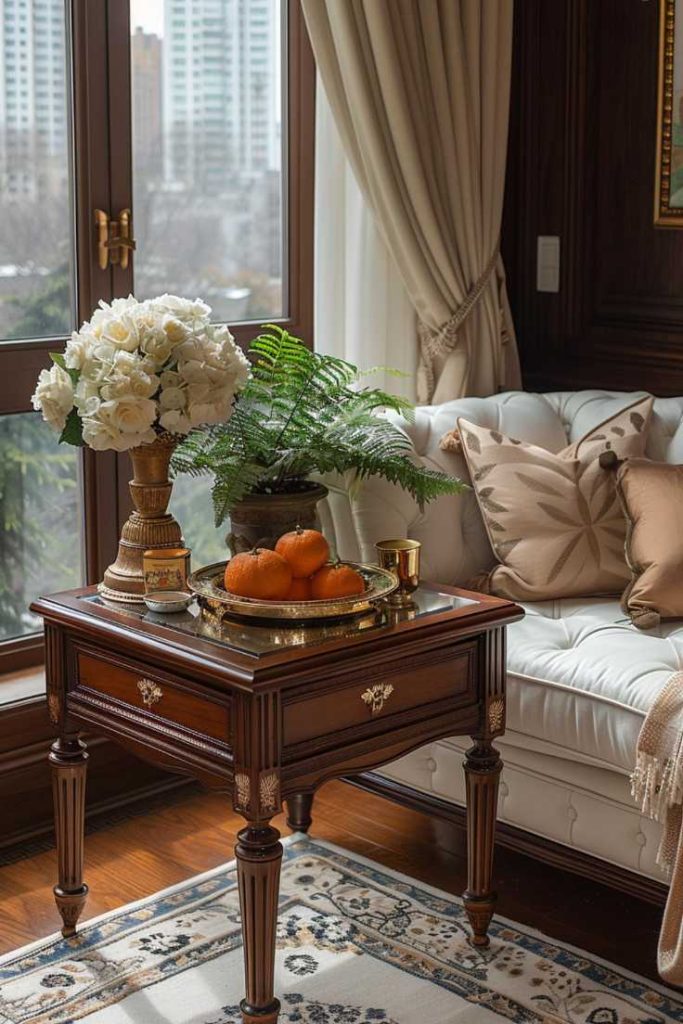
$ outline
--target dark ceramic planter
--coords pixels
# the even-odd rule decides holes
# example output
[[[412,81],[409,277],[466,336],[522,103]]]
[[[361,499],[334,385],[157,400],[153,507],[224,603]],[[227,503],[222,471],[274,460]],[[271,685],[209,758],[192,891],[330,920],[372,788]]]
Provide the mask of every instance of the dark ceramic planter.
[[[303,528],[320,528],[317,513],[317,504],[328,495],[328,489],[322,485],[312,484],[310,488],[302,491],[280,494],[253,494],[246,497],[235,506],[230,514],[231,530],[226,539],[231,555],[258,547],[273,548],[279,537],[299,526]]]

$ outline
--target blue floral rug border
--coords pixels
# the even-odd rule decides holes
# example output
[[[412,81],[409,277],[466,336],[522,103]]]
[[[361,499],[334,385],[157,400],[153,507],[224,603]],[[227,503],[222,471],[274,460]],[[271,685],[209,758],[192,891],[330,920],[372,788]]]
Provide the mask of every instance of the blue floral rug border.
[[[558,945],[550,938],[506,919],[494,917],[490,927],[490,935],[504,941],[513,942],[526,950],[574,971],[583,977],[625,996],[644,1001],[644,996],[655,990],[661,997],[656,1009],[683,1022],[683,996],[646,979],[639,979],[618,966],[572,948],[566,944]],[[308,839],[309,845],[306,852],[328,857],[349,871],[364,874],[378,884],[416,900],[438,913],[460,921],[466,915],[460,898],[438,890],[425,883],[414,883],[404,876],[375,864],[359,855],[350,856],[338,847],[328,843],[317,844],[315,840]],[[295,836],[297,841],[304,837]]]
[[[0,981],[14,979],[24,971],[52,965],[65,957],[73,957],[81,947],[94,948],[115,941],[117,937],[184,909],[208,903],[236,888],[233,864],[222,866],[204,874],[188,885],[183,883],[83,925],[77,936],[69,940],[44,939],[21,951],[0,959]],[[659,1023],[658,1013],[664,1013],[673,1020],[683,1021],[683,997],[593,957],[567,947],[512,922],[496,919],[491,928],[492,936],[544,958],[616,993],[653,1007],[653,1024]],[[465,913],[460,899],[421,883],[414,883],[404,876],[324,842],[319,843],[302,834],[285,838],[284,860],[288,863],[305,856],[315,856],[328,860],[346,872],[361,877],[394,893],[402,894],[444,917],[463,924]],[[444,967],[435,971],[421,966],[417,953],[413,964],[401,963],[401,969],[456,993],[469,1001],[484,1002],[495,1012],[520,1022],[530,1022],[548,1016],[492,992],[485,984],[480,986],[477,969],[468,972]],[[239,946],[239,938],[226,936],[219,940],[212,940],[196,951],[192,963],[179,967],[170,956],[164,976],[193,967],[202,960],[213,959]],[[392,945],[379,939],[366,936],[353,924],[353,943],[373,958],[391,962]],[[154,913],[141,919],[139,911],[153,907]],[[293,901],[284,894],[281,898],[282,910]],[[106,934],[101,933],[106,923]]]

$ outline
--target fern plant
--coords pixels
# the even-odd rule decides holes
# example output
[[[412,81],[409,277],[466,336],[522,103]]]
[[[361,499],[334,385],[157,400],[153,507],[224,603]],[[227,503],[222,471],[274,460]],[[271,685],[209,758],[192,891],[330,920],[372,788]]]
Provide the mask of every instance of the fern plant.
[[[172,464],[174,473],[214,474],[213,499],[216,526],[220,525],[237,502],[250,493],[290,493],[310,488],[309,474],[355,471],[358,479],[378,475],[407,489],[421,505],[442,494],[458,493],[465,485],[445,474],[413,464],[410,458],[411,444],[406,435],[379,412],[389,409],[410,418],[413,406],[407,401],[378,389],[359,388],[359,372],[352,364],[332,356],[313,353],[299,340],[277,326],[270,326],[252,342],[249,353],[253,366],[247,384],[240,393],[230,421],[189,435],[177,449]]]

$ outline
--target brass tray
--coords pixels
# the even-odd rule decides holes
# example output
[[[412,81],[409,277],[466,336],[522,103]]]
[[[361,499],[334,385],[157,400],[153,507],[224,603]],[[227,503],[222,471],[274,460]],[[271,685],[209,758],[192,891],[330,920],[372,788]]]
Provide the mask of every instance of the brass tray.
[[[226,591],[222,582],[227,562],[218,562],[202,568],[190,575],[187,586],[196,596],[200,609],[219,619],[225,616],[256,618],[274,621],[293,621],[331,619],[361,614],[372,609],[377,602],[391,594],[398,587],[398,581],[393,573],[373,565],[351,562],[343,562],[357,570],[367,583],[364,594],[330,600],[298,601],[268,601],[237,596]]]

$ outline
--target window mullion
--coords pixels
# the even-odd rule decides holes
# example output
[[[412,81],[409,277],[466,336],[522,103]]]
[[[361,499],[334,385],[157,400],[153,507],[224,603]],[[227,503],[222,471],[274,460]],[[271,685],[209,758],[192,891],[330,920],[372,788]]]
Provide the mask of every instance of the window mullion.
[[[108,112],[109,146],[110,216],[118,218],[122,210],[129,209],[133,211],[132,231],[135,236],[135,212],[133,208],[132,183],[132,126],[130,32],[130,4],[128,0],[108,4],[107,19],[107,50],[109,107]],[[111,267],[113,296],[126,296],[133,292],[134,253],[124,270],[119,263]]]
[[[72,37],[75,203],[77,268],[77,318],[79,323],[88,317],[100,299],[112,299],[112,278],[110,270],[101,271],[95,253],[94,212],[97,207],[109,212],[111,196],[110,187],[109,99],[107,48],[107,0],[71,0]]]
[[[110,4],[105,0],[71,0],[72,30],[74,147],[78,323],[88,318],[100,300],[110,301],[119,291],[120,282],[115,280],[112,268],[100,269],[95,242],[94,213],[97,208],[114,215],[113,204],[130,205],[130,184],[127,195],[121,193],[117,168],[121,162],[130,164],[130,140],[127,157],[116,121],[123,109],[113,100],[125,71],[116,70],[118,64],[126,65],[119,55],[128,51],[128,29],[119,12],[127,8],[127,3]],[[83,475],[87,582],[97,582],[114,556],[123,512],[118,506],[119,487],[118,480],[122,461],[115,453],[83,452]]]

